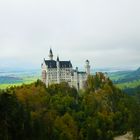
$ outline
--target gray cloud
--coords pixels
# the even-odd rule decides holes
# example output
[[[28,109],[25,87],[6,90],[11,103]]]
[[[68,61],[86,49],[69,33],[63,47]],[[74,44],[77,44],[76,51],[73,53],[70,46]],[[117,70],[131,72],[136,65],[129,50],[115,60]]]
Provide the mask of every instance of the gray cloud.
[[[140,1],[138,0],[91,0],[29,0],[1,0],[0,3],[0,66],[23,66],[40,67],[41,62],[44,57],[48,58],[48,51],[51,45],[54,52],[55,58],[58,54],[61,59],[69,59],[73,61],[74,65],[82,66],[85,59],[90,59],[92,67],[110,67],[114,66],[116,67],[129,66],[136,67],[140,66],[140,19],[140,8],[139,10]]]

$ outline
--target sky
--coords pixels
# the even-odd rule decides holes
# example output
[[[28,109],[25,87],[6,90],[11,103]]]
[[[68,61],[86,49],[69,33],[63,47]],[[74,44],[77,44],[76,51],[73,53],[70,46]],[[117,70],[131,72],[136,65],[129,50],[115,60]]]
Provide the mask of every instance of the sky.
[[[90,60],[90,64],[92,68],[118,67],[125,68],[136,68],[140,66],[140,0],[0,0],[0,67],[14,68],[12,67],[21,68],[36,68],[40,69],[42,62],[44,58],[48,59],[49,48],[52,48],[54,55],[54,60],[59,55],[60,60],[71,60],[74,67],[84,67],[85,61],[86,59]]]

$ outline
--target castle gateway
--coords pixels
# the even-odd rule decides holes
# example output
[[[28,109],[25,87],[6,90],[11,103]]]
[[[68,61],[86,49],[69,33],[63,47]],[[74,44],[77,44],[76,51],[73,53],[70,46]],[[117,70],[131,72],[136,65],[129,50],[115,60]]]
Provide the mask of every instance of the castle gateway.
[[[70,86],[74,86],[78,90],[83,88],[87,79],[87,78],[90,73],[90,67],[89,62],[90,61],[86,60],[85,65],[85,71],[78,71],[78,68],[74,69],[73,68],[71,61],[60,61],[58,56],[56,60],[53,60],[53,53],[51,49],[50,48],[49,56],[49,60],[45,60],[44,58],[44,61],[41,66],[42,70],[42,80],[46,85],[47,86],[49,85],[58,83],[58,84],[62,82],[67,82]]]

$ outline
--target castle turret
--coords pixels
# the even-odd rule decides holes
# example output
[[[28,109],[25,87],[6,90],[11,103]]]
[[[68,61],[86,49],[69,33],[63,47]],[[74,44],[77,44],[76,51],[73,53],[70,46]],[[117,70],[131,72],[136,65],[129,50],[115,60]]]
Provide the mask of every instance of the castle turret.
[[[56,61],[57,65],[57,82],[59,85],[60,81],[60,66],[59,57],[57,55],[57,63]]]
[[[42,82],[45,83],[46,83],[46,68],[45,63],[45,59],[44,57],[44,61],[41,65],[42,71]]]
[[[76,67],[76,85],[78,91],[79,89],[79,78],[78,71],[78,67]]]
[[[44,70],[42,70],[42,82],[45,83],[46,83],[46,71]]]
[[[90,75],[90,69],[89,60],[86,60],[85,69],[87,75]]]
[[[52,60],[53,60],[53,53],[51,48],[49,54],[49,59]]]

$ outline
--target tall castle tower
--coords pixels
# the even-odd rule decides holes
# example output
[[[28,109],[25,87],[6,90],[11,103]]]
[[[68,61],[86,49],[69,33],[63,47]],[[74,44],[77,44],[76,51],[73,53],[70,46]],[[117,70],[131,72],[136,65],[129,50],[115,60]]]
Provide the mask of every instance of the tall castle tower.
[[[49,59],[52,60],[53,60],[53,53],[51,48],[49,54]]]
[[[85,70],[87,75],[90,75],[90,67],[89,60],[86,60],[85,65]]]
[[[45,57],[41,66],[42,70],[42,80],[45,84],[46,82],[46,76],[47,78],[46,68],[44,64],[45,62]]]
[[[57,63],[56,61],[57,65],[57,82],[59,85],[60,81],[60,66],[59,57],[57,55]]]

